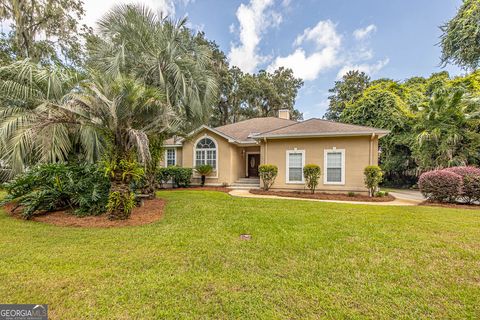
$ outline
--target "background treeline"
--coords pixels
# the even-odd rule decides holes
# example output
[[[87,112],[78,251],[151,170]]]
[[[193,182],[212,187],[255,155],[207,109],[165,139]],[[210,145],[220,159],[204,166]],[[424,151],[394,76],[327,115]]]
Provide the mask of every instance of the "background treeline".
[[[464,165],[480,165],[480,159],[480,71],[476,71],[464,76],[451,78],[447,72],[433,73],[429,78],[413,77],[403,81],[396,81],[389,79],[380,79],[372,81],[365,73],[353,71],[346,74],[331,90],[330,103],[326,118],[332,120],[381,128],[391,130],[390,134],[380,140],[380,157],[381,165],[386,174],[386,183],[397,185],[410,185],[415,183],[420,173],[432,169]]]

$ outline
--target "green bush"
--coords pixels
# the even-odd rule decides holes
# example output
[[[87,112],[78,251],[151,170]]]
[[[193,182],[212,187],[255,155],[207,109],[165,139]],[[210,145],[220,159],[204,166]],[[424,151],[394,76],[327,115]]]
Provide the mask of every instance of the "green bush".
[[[7,194],[2,203],[14,202],[19,206],[23,207],[22,215],[25,219],[29,219],[36,213],[44,211],[52,211],[70,208],[74,209],[73,213],[80,216],[89,215],[97,215],[105,212],[108,199],[110,184],[107,178],[97,165],[85,164],[46,164],[31,168],[28,172],[19,175],[9,182],[3,185]]]
[[[367,166],[364,170],[364,180],[365,184],[369,191],[369,196],[374,196],[379,184],[382,182],[383,177],[383,173],[380,167],[376,165],[370,165],[372,166]]]
[[[205,183],[206,176],[210,175],[213,171],[213,167],[212,166],[208,164],[204,164],[204,165],[197,166],[195,169],[198,174],[201,175],[201,185],[202,187],[206,184]]]
[[[312,194],[314,193],[317,186],[321,174],[321,170],[319,166],[315,164],[306,164],[303,169],[303,173],[305,180],[305,182],[306,186],[310,189]]]
[[[186,187],[190,186],[191,181],[193,173],[193,168],[187,168],[176,166],[170,166],[165,168],[159,168],[157,171],[156,178],[158,182],[162,185],[166,183],[172,179],[173,187]]]
[[[384,191],[379,191],[375,193],[375,196],[378,197],[383,197],[388,196],[388,192]]]
[[[351,191],[347,193],[347,196],[351,197],[355,197],[356,194],[354,194],[356,193]]]
[[[263,185],[264,190],[268,191],[273,184],[278,173],[278,168],[276,165],[266,164],[261,164],[258,169],[260,178],[262,179]]]

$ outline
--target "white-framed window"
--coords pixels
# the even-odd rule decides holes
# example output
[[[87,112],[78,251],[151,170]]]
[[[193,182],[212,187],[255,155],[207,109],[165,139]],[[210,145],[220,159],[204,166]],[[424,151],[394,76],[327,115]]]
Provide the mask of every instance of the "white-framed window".
[[[333,149],[329,149],[324,151],[324,166],[325,170],[324,179],[324,184],[338,184],[342,185],[345,184],[345,149]]]
[[[166,166],[175,166],[176,164],[176,149],[172,148],[168,148],[170,149],[166,149],[165,162]]]
[[[217,145],[214,139],[210,137],[204,137],[197,141],[195,147],[195,166],[198,166],[208,164],[215,170],[217,169]]]
[[[303,168],[305,164],[305,150],[287,150],[286,155],[286,183],[295,183],[302,184],[304,183]]]

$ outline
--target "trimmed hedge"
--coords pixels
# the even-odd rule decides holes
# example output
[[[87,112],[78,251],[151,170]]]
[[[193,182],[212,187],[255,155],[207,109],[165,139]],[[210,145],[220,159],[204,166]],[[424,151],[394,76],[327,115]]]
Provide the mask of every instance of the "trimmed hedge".
[[[262,179],[263,185],[264,190],[268,191],[273,184],[278,173],[278,168],[276,165],[266,164],[261,164],[258,169],[260,178]]]
[[[463,181],[462,176],[453,172],[444,170],[433,170],[435,171],[426,172],[421,175],[418,183],[421,193],[428,199],[443,202],[455,202],[461,194],[462,192]]]
[[[167,183],[168,181],[172,180],[174,187],[189,187],[190,185],[193,173],[193,169],[189,168],[174,166],[170,166],[165,168],[159,168],[156,174],[157,181],[162,185]]]
[[[314,164],[308,164],[304,166],[303,170],[303,174],[305,179],[305,183],[306,185],[310,190],[312,194],[314,193],[316,188],[318,184],[319,179],[321,175],[321,169],[318,165]]]
[[[364,182],[369,191],[369,195],[372,197],[374,196],[377,190],[380,183],[382,182],[383,178],[383,173],[380,167],[376,165],[371,165],[364,168]]]
[[[467,166],[463,166],[461,167],[454,167],[443,169],[446,171],[455,173],[461,176],[463,180],[463,184],[460,196],[464,202],[471,203],[476,201],[480,201],[480,169],[475,167]]]

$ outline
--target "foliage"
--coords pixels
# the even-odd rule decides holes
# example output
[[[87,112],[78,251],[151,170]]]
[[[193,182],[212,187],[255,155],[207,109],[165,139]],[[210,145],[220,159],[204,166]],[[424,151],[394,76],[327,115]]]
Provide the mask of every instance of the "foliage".
[[[205,184],[205,177],[211,174],[213,170],[213,168],[212,166],[208,164],[204,164],[196,167],[195,170],[200,176],[201,174],[201,186],[203,187]]]
[[[463,180],[461,196],[462,200],[468,203],[471,203],[476,201],[480,201],[480,169],[475,167],[464,166],[462,167],[452,167],[444,169],[446,171],[452,172],[457,174],[461,176]]]
[[[144,174],[144,170],[139,164],[139,163],[133,160],[123,159],[117,159],[113,158],[115,159],[104,161],[102,163],[105,176],[112,180],[115,179],[115,175],[119,173],[119,176],[122,181],[129,183],[132,181],[138,181],[142,178]]]
[[[369,191],[370,196],[374,196],[377,189],[379,185],[382,181],[383,179],[383,173],[380,167],[376,165],[371,165],[364,168],[364,180],[365,184]]]
[[[464,0],[462,5],[458,11],[456,16],[447,23],[440,27],[443,33],[440,42],[442,49],[442,53],[441,60],[444,65],[448,63],[453,63],[465,69],[478,69],[480,62],[480,0]]]
[[[109,76],[116,77],[121,74],[126,74],[140,81],[165,93],[166,102],[170,105],[179,117],[192,122],[201,122],[208,114],[208,108],[215,98],[218,87],[216,79],[210,69],[212,52],[208,46],[200,44],[187,26],[186,18],[176,21],[171,20],[142,5],[121,4],[116,6],[103,16],[98,23],[98,34],[89,38],[88,45],[89,60],[88,65]]]
[[[87,164],[46,164],[30,168],[30,170],[17,176],[13,180],[3,185],[8,194],[3,201],[4,203],[13,202],[23,207],[22,215],[25,219],[29,219],[35,214],[42,211],[52,211],[70,208],[77,215],[97,215],[104,212],[108,197],[108,192],[110,185],[108,181],[104,176],[98,166]]]
[[[189,187],[190,185],[193,174],[193,168],[188,168],[176,166],[170,166],[168,167],[164,167],[157,170],[156,178],[158,182],[162,185],[166,183],[172,179],[173,187]]]
[[[159,183],[162,188],[171,178],[170,169],[167,167],[162,167],[157,169],[155,177],[157,182]]]
[[[262,180],[264,190],[268,191],[273,184],[278,173],[278,168],[276,165],[266,164],[260,164],[258,168],[259,175]]]
[[[462,189],[462,176],[450,171],[442,170],[433,170],[422,174],[419,179],[418,185],[421,192],[427,199],[443,202],[453,202],[461,195]]]
[[[384,197],[389,195],[389,193],[385,191],[377,191],[375,194],[376,197]]]
[[[83,59],[82,36],[91,31],[87,29],[80,31],[79,22],[84,14],[83,1],[79,0],[60,1],[56,0],[32,1],[5,0],[0,3],[0,22],[9,22],[10,32],[1,36],[3,44],[2,51],[7,53],[9,60],[29,58],[36,62],[49,63],[65,63],[69,65],[80,65]]]
[[[109,194],[107,203],[106,208],[108,212],[113,212],[120,208],[122,209],[125,216],[126,217],[128,217],[135,206],[135,193],[130,191],[129,196],[125,197],[119,192],[118,191],[114,191]]]
[[[303,169],[303,176],[304,174],[305,182],[306,186],[310,189],[312,194],[314,193],[317,186],[321,174],[321,170],[319,166],[315,164],[306,164]]]
[[[437,89],[426,106],[418,113],[418,121],[414,128],[417,135],[413,148],[413,154],[421,170],[426,170],[451,166],[465,165],[469,163],[477,163],[480,159],[478,152],[478,148],[480,148],[480,134],[474,129],[477,124],[475,115],[479,110],[478,105],[473,108],[463,100],[464,91],[457,89],[452,90],[444,89]]]
[[[339,120],[341,114],[347,105],[352,103],[359,99],[364,91],[370,84],[370,77],[366,74],[357,70],[352,70],[343,75],[342,79],[338,81],[335,81],[334,87],[328,90],[333,94],[328,97],[329,101],[329,106],[324,117],[329,120]]]

